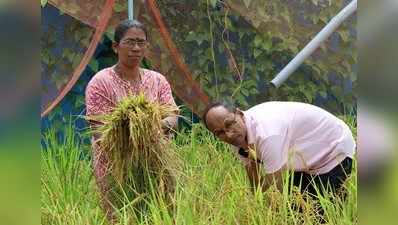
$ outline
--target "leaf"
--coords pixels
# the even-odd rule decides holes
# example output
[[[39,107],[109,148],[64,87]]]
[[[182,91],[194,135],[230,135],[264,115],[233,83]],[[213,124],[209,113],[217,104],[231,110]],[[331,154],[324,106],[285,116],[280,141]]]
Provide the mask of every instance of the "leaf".
[[[193,41],[196,39],[196,34],[192,31],[190,31],[186,37],[185,40],[186,41],[188,42]]]
[[[261,37],[259,36],[261,35],[256,35],[254,39],[254,45],[255,47],[259,47],[262,41]]]
[[[263,45],[264,49],[269,50],[271,49],[272,45],[272,40],[268,39],[263,43]]]
[[[113,8],[114,8],[114,11],[118,13],[123,11],[126,10],[127,10],[125,5],[123,4],[115,4]]]
[[[250,80],[246,82],[247,87],[257,87],[257,84],[255,80]]]
[[[47,3],[47,0],[40,0],[41,2],[41,7],[45,7]]]
[[[346,42],[350,41],[349,40],[349,38],[350,36],[348,31],[338,31],[338,33],[343,41]]]
[[[196,34],[196,39],[195,39],[199,46],[204,40],[207,40],[206,35],[202,34],[198,34],[197,36]]]
[[[43,49],[41,53],[41,61],[45,64],[49,64],[50,62],[50,58],[51,60],[50,54],[48,49]]]
[[[243,0],[246,7],[247,8],[249,8],[251,1],[252,0]]]
[[[99,68],[99,64],[98,61],[93,59],[94,60],[91,60],[90,64],[89,62],[89,67],[95,72],[97,72]]]
[[[343,95],[343,92],[341,87],[337,86],[333,86],[331,89],[334,96],[335,96],[337,97],[335,98],[342,99]]]
[[[321,97],[326,98],[327,96],[327,95],[326,91],[319,91],[320,96],[323,96]]]
[[[250,21],[252,22],[254,27],[257,28],[259,27],[262,21],[258,19]]]
[[[81,57],[82,58],[79,54],[76,54],[74,58],[73,58],[71,62],[72,62],[72,67],[75,68],[77,67],[77,64],[78,66],[81,61]]]
[[[250,94],[254,95],[259,93],[259,91],[255,88],[251,88],[249,92],[250,92]]]
[[[219,0],[209,0],[212,7],[214,8],[216,5],[218,1]]]
[[[313,99],[312,94],[308,92],[304,92],[304,94],[308,102],[311,103]]]
[[[263,52],[259,49],[254,49],[254,52],[253,53],[255,58],[256,58]]]
[[[241,93],[245,96],[247,96],[245,97],[249,96],[249,91],[246,89],[241,89]]]
[[[240,32],[238,32],[239,38],[239,39],[243,39],[242,38],[245,34],[245,32],[238,31]]]
[[[243,95],[239,94],[235,97],[235,98],[239,104],[240,105],[246,105],[247,104],[246,100]]]

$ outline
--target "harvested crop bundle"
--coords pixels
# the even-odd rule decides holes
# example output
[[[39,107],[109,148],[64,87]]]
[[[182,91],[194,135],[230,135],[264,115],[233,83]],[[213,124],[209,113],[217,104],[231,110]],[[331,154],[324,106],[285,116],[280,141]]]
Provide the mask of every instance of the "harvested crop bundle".
[[[149,194],[150,190],[163,193],[173,191],[175,175],[179,165],[178,157],[170,145],[162,131],[161,121],[166,117],[175,115],[177,108],[169,105],[161,105],[155,102],[150,102],[145,99],[144,95],[141,94],[137,96],[129,96],[118,103],[111,113],[99,116],[88,118],[100,121],[103,125],[96,128],[94,132],[102,134],[99,140],[102,154],[105,154],[110,163],[111,174],[115,184],[123,188],[123,192],[133,192],[133,198]]]

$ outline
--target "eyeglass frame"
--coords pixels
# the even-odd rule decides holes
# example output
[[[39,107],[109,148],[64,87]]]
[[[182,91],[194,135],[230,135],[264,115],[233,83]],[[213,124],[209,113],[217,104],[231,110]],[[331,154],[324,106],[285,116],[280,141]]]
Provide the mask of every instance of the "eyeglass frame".
[[[140,48],[146,47],[144,46],[149,42],[145,39],[133,39],[129,38],[124,40],[123,39],[120,43],[120,45],[122,45],[124,47],[130,48],[134,48],[136,45]]]
[[[226,129],[228,129],[233,125],[237,123],[236,116],[237,112],[235,111],[236,112],[232,112],[233,116],[233,119],[232,120],[229,119],[231,119],[229,115],[223,120],[223,129],[218,129],[214,131],[213,132],[215,136],[219,137],[221,135],[226,133],[225,130]],[[230,124],[227,124],[227,120],[231,120],[228,122]]]

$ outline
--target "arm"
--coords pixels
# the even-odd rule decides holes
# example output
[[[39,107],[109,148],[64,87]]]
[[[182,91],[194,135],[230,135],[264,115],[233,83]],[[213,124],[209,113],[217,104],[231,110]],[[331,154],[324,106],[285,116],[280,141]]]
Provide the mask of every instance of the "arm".
[[[259,187],[261,187],[262,191],[265,191],[274,184],[275,184],[278,190],[282,191],[283,186],[282,177],[282,170],[280,170],[274,173],[270,174],[261,174],[261,164],[259,164],[253,161],[249,162],[245,167],[251,185],[254,190]]]
[[[283,189],[283,182],[282,175],[283,171],[281,170],[278,171],[272,174],[266,174],[264,177],[263,189],[264,191],[271,187],[272,185],[276,185],[276,187],[281,193]]]
[[[109,163],[107,158],[101,149],[101,146],[99,142],[100,136],[101,134],[93,132],[92,139],[93,168],[97,186],[99,190],[101,205],[105,213],[108,220],[112,222],[116,222],[116,218],[114,215],[113,208],[110,199],[109,192],[111,188],[107,181],[107,177],[109,174]],[[86,90],[86,115],[89,116],[102,114],[110,112],[114,105],[104,90],[98,83],[94,82],[90,82]],[[95,131],[97,127],[103,125],[100,121],[89,119],[89,122],[91,130]]]
[[[174,106],[177,108],[177,106],[174,100],[172,95],[172,91],[170,86],[166,79],[163,76],[161,80],[160,78],[159,91],[159,102],[162,104],[166,104]],[[178,117],[177,117],[179,113],[176,109],[175,115],[167,117],[162,120],[162,127],[166,133],[177,128],[178,122]]]
[[[251,163],[247,166],[246,170],[251,180],[252,185],[261,186],[262,190],[264,191],[274,184],[281,192],[283,187],[282,182],[282,175],[284,170],[284,166],[287,162],[287,153],[289,144],[287,140],[284,136],[278,135],[275,135],[264,138],[260,138],[257,142],[257,149],[258,157],[263,163],[257,163],[253,160],[251,160]],[[260,173],[260,168],[261,170],[262,173]]]
[[[250,158],[248,151],[247,151],[242,148],[238,148],[234,146],[232,146],[232,150],[235,156],[239,158],[245,168],[247,176],[248,176],[252,189],[254,190],[262,184],[265,183],[265,177],[261,175],[261,163],[257,162],[252,158]],[[268,189],[264,187],[261,189],[265,190]]]
[[[261,183],[262,178],[260,174],[259,173],[259,167],[256,165],[257,163],[253,161],[249,161],[245,166],[246,171],[252,188],[253,188],[254,191],[262,182]]]

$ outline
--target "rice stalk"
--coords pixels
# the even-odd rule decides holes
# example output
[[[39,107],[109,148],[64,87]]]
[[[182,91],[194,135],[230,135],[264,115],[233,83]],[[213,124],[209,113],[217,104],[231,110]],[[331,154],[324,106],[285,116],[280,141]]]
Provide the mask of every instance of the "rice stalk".
[[[150,102],[146,100],[143,94],[136,96],[129,96],[120,101],[111,113],[98,116],[92,116],[87,119],[100,121],[102,125],[95,128],[93,131],[101,135],[98,140],[102,152],[108,160],[111,174],[111,181],[115,184],[115,190],[122,187],[120,200],[125,199],[126,193],[133,193],[133,199],[140,195],[148,195],[151,189],[164,193],[173,191],[175,178],[179,165],[179,160],[177,155],[171,146],[167,138],[162,132],[161,120],[167,117],[176,115],[177,108],[169,105],[162,105],[155,102]]]

